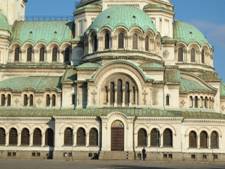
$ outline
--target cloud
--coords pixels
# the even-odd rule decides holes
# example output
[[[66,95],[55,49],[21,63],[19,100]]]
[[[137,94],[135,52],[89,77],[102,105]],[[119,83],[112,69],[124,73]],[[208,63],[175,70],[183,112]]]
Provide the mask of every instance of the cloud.
[[[192,25],[193,24],[201,30],[206,34],[208,39],[214,43],[215,43],[223,47],[225,47],[225,24],[219,24],[211,22],[205,21],[192,21]]]

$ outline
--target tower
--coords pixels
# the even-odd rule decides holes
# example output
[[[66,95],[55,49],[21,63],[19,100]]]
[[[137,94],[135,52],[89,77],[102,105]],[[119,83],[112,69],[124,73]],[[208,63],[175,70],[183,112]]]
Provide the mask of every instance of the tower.
[[[19,21],[24,20],[25,16],[25,9],[27,0],[0,0],[0,9],[2,12],[6,17],[9,23],[9,25],[13,25],[15,21]]]

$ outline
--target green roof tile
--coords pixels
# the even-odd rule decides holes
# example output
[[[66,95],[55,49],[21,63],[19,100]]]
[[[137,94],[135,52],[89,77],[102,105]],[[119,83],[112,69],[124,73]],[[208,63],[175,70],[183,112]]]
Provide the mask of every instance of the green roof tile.
[[[18,77],[9,79],[2,81],[0,81],[0,90],[9,90],[21,92],[25,90],[33,90],[39,92],[43,92],[47,90],[54,90],[61,91],[60,87],[60,83],[61,77],[53,77],[45,76],[47,77],[41,76],[43,77],[36,76],[38,77],[32,76],[28,77]]]
[[[72,36],[72,22],[64,21],[18,21],[20,22],[16,22],[13,28],[13,41],[22,44],[29,42],[33,44],[34,45],[38,43],[38,42],[42,42],[48,44],[52,42],[57,42],[55,43],[61,44],[64,42],[71,41],[73,37]]]
[[[104,27],[108,27],[112,30],[120,26],[122,26],[128,29],[129,30],[134,27],[136,26],[140,28],[144,31],[146,31],[149,29],[150,29],[156,32],[156,30],[155,26],[152,21],[150,17],[141,10],[135,7],[130,6],[126,6],[118,5],[119,6],[114,6],[107,9],[101,13],[99,15],[94,21],[90,27],[89,26],[89,30],[94,30],[99,31]]]
[[[220,94],[221,92],[221,97],[225,97],[225,83],[223,81],[221,84]]]
[[[10,31],[11,29],[8,23],[8,21],[6,17],[5,18],[5,14],[4,16],[0,10],[0,30],[6,31]]]
[[[101,67],[101,65],[97,63],[86,62],[88,63],[84,63],[76,67],[78,70],[96,70]]]

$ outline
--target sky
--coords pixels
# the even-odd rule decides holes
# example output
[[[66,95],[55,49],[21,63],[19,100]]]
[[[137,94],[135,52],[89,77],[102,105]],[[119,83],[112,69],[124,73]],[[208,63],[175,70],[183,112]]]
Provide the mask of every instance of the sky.
[[[191,23],[200,29],[205,35],[214,48],[214,62],[215,68],[221,78],[225,81],[225,0],[172,0],[173,4],[174,4],[175,8],[176,19]],[[65,17],[68,16],[72,16],[73,12],[75,8],[75,4],[80,0],[28,0],[26,15],[29,17],[34,16],[61,16]]]

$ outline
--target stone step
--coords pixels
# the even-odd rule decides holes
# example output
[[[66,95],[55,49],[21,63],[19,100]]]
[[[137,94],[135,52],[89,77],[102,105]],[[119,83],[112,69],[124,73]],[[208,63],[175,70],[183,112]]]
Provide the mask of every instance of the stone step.
[[[125,160],[132,159],[133,152],[128,152],[114,151],[111,151],[107,152],[101,152],[100,155],[99,159],[110,160]]]

